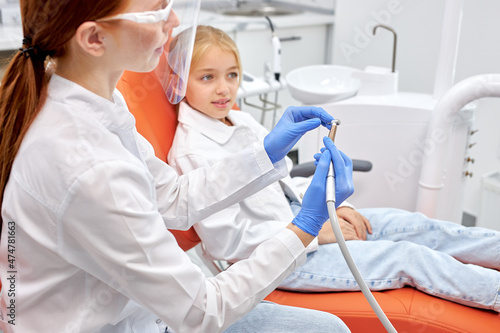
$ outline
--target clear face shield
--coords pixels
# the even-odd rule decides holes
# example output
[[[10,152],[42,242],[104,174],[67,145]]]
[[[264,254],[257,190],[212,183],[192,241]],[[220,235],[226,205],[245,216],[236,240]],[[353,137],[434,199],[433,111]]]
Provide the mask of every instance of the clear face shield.
[[[157,76],[163,88],[170,103],[177,104],[185,97],[196,31],[197,22],[201,0],[175,0],[172,9],[179,18],[180,25],[173,30],[172,35],[161,57],[160,62],[154,72]]]
[[[185,97],[192,54],[196,32],[197,21],[200,8],[201,0],[170,0],[165,8],[155,11],[137,12],[120,14],[97,20],[103,22],[117,20],[129,20],[137,23],[152,24],[166,24],[169,20],[169,16],[176,15],[178,22],[180,22],[179,26],[175,27],[160,57],[160,61],[154,72],[157,76],[165,92],[167,97],[172,104],[177,104]]]

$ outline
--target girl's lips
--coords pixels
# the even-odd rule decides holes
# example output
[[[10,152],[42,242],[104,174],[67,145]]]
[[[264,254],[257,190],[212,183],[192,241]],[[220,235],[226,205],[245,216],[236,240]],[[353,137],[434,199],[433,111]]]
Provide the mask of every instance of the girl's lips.
[[[222,108],[226,108],[229,104],[231,100],[229,99],[220,99],[222,100],[217,100],[212,102],[212,103],[215,107]]]

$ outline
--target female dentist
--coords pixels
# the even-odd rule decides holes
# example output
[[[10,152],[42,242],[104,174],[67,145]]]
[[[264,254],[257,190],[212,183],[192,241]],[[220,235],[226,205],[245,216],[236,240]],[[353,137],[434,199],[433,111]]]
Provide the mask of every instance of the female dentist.
[[[305,248],[326,220],[325,185],[329,163],[335,164],[338,203],[353,193],[351,161],[328,141],[310,188],[305,195],[302,210],[282,232],[257,248],[250,259],[239,262],[231,269],[213,278],[206,278],[179,247],[167,228],[189,228],[193,223],[257,191],[285,175],[283,158],[296,141],[308,130],[331,121],[332,117],[318,108],[290,108],[264,141],[210,168],[179,176],[167,165],[154,157],[151,145],[136,132],[133,118],[115,87],[124,70],[149,71],[155,68],[173,27],[179,24],[167,1],[151,0],[21,0],[24,36],[22,49],[14,56],[3,78],[0,93],[1,210],[0,271],[3,288],[0,305],[3,332],[222,332],[262,331],[267,332],[347,332],[347,327],[336,317],[326,313],[259,302],[291,272],[305,261]]]

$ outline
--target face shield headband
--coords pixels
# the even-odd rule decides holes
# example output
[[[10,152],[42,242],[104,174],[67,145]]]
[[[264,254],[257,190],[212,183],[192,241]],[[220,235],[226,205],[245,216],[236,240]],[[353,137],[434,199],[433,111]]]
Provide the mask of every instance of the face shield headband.
[[[102,22],[116,20],[127,20],[139,23],[151,24],[160,22],[162,20],[164,24],[167,21],[171,11],[174,0],[171,0],[165,8],[155,11],[151,11],[131,13],[124,13],[112,16],[107,18],[100,19],[97,21]]]
[[[170,103],[177,104],[185,97],[196,31],[197,22],[201,0],[176,0],[172,9],[179,18],[180,25],[173,30],[172,36],[169,40],[161,57],[159,65],[154,71],[158,78],[163,88]]]

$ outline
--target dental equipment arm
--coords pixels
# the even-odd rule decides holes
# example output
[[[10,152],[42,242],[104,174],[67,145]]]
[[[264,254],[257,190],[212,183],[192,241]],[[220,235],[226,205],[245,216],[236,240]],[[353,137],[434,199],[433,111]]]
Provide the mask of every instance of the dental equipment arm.
[[[274,35],[274,32],[272,37],[273,51],[274,54],[273,59],[273,68],[274,74],[276,81],[279,81],[281,72],[281,46],[280,41],[278,36]]]
[[[335,235],[341,251],[347,264],[365,297],[381,322],[387,331],[391,333],[397,333],[397,332],[377,302],[359,272],[351,256],[342,233],[336,212],[335,185],[335,170],[334,172],[333,161],[330,165],[327,178],[326,199],[328,212],[333,231]],[[333,123],[328,136],[333,142],[335,138],[337,127],[341,122],[337,119],[331,122]]]
[[[272,34],[273,56],[273,67],[274,77],[276,81],[279,81],[281,73],[281,43],[279,38],[275,33],[274,27],[271,20],[268,16],[265,16],[269,23]]]

